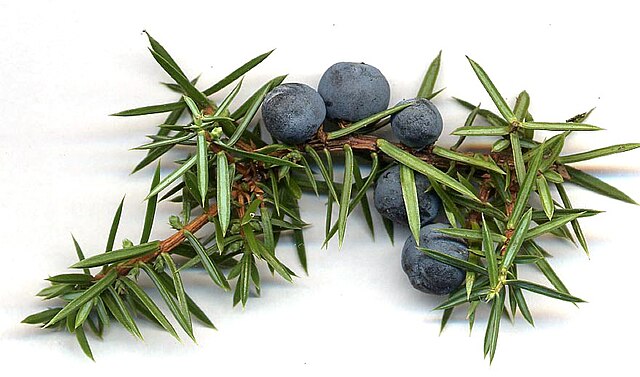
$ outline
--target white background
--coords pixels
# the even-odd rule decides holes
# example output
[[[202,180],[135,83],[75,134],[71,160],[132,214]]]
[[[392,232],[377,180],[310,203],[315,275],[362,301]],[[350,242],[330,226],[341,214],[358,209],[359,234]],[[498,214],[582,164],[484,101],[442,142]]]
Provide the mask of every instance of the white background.
[[[141,30],[146,29],[163,44],[189,75],[202,74],[200,89],[208,86],[245,61],[274,47],[278,50],[246,78],[240,101],[270,78],[288,72],[288,82],[304,82],[314,87],[323,71],[336,61],[364,61],[380,68],[392,85],[392,102],[414,95],[429,61],[443,48],[442,74],[437,86],[448,88],[437,100],[448,132],[462,123],[466,113],[449,98],[455,96],[491,104],[464,57],[468,55],[482,65],[511,104],[517,92],[526,88],[532,97],[531,111],[538,120],[560,121],[596,106],[590,122],[608,130],[572,136],[567,144],[569,152],[640,140],[637,117],[638,55],[636,12],[625,2],[528,2],[410,3],[400,1],[354,4],[343,1],[299,2],[290,5],[265,2],[117,2],[99,5],[88,2],[0,2],[0,196],[2,268],[0,275],[0,348],[3,370],[54,375],[76,371],[92,376],[165,372],[272,375],[364,374],[425,375],[456,373],[539,375],[555,372],[606,372],[627,375],[636,369],[638,331],[635,275],[640,261],[637,245],[637,208],[579,190],[570,190],[575,205],[608,211],[581,222],[591,246],[591,259],[568,243],[544,242],[554,256],[552,264],[574,294],[590,302],[579,306],[528,294],[537,327],[529,327],[519,315],[514,326],[504,321],[493,366],[481,357],[486,311],[481,312],[471,337],[462,311],[455,314],[447,329],[438,337],[440,313],[430,310],[442,300],[413,291],[399,265],[399,250],[409,232],[398,228],[395,246],[390,244],[376,215],[376,242],[372,242],[359,212],[354,213],[342,252],[334,242],[322,251],[324,202],[308,195],[302,199],[302,216],[313,225],[306,233],[311,275],[304,276],[288,239],[278,253],[301,277],[292,284],[264,275],[262,298],[251,298],[246,309],[231,308],[231,296],[211,286],[202,272],[185,273],[188,291],[210,316],[220,331],[194,326],[199,345],[178,342],[144,321],[141,327],[146,342],[136,341],[118,326],[112,326],[103,341],[90,338],[98,363],[87,360],[69,334],[45,331],[18,323],[27,315],[48,306],[33,295],[46,285],[42,278],[63,272],[76,259],[69,234],[73,233],[90,256],[104,248],[112,215],[122,196],[127,195],[119,239],[139,237],[151,171],[128,175],[144,153],[127,150],[143,142],[165,115],[118,119],[107,115],[127,108],[175,100],[175,95],[157,84],[169,79],[153,61]],[[639,155],[636,151],[581,165],[640,200]],[[170,235],[166,220],[178,207],[163,203],[152,236],[160,239]],[[454,138],[443,135],[439,144],[449,146]],[[165,157],[163,175],[171,170],[170,160]]]

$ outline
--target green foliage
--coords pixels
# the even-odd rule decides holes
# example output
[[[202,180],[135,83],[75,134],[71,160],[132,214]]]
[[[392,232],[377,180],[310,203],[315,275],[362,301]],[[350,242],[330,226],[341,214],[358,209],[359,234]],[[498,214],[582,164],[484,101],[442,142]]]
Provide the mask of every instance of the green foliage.
[[[345,166],[343,178],[343,187],[339,204],[340,207],[338,221],[338,227],[339,245],[341,248],[346,230],[347,218],[351,196],[353,176],[353,169],[354,161],[353,152],[351,148],[347,143],[344,147],[345,159]]]
[[[434,89],[435,85],[439,72],[441,63],[441,59],[442,51],[440,51],[434,60],[433,60],[428,68],[416,97],[419,98],[431,98],[434,94]]]
[[[175,161],[178,166],[161,179],[159,161],[152,178],[140,241],[137,245],[125,240],[121,249],[113,250],[123,210],[123,198],[113,218],[105,252],[87,258],[72,235],[78,261],[70,267],[83,271],[49,276],[48,286],[36,294],[45,300],[59,300],[61,305],[27,316],[23,323],[66,329],[74,334],[82,351],[93,360],[85,329],[100,337],[113,321],[119,323],[136,338],[142,339],[137,323],[144,317],[179,340],[178,334],[161,307],[165,307],[185,333],[194,340],[193,318],[214,329],[213,323],[187,293],[181,276],[201,265],[214,285],[230,293],[231,304],[246,307],[253,292],[261,294],[261,262],[273,274],[291,283],[297,275],[278,258],[276,246],[282,237],[292,236],[301,268],[308,274],[307,253],[303,232],[307,224],[301,219],[299,203],[304,190],[326,198],[325,247],[336,233],[339,246],[346,240],[348,218],[359,206],[373,236],[375,230],[367,196],[381,172],[391,164],[401,165],[400,184],[413,238],[419,240],[420,220],[415,174],[425,175],[443,204],[445,215],[451,227],[440,232],[467,240],[470,257],[466,262],[437,250],[419,249],[432,258],[466,271],[466,282],[435,308],[443,311],[441,331],[456,308],[466,306],[470,330],[474,325],[479,305],[490,306],[484,342],[484,353],[494,360],[502,318],[519,313],[533,326],[535,308],[529,308],[525,295],[533,293],[576,304],[584,301],[572,295],[549,263],[549,254],[536,242],[539,237],[575,238],[587,253],[587,243],[578,219],[600,213],[591,209],[574,208],[564,185],[569,182],[604,196],[634,204],[634,200],[611,185],[568,164],[634,150],[640,143],[621,144],[570,155],[561,155],[569,133],[601,129],[584,123],[590,112],[577,115],[566,122],[536,122],[529,112],[531,97],[522,90],[511,109],[483,68],[470,58],[469,63],[498,112],[481,108],[458,98],[457,102],[469,111],[464,125],[452,132],[460,137],[452,147],[434,146],[417,152],[376,135],[377,130],[389,125],[389,116],[412,104],[398,105],[328,133],[322,131],[305,145],[266,144],[254,119],[267,93],[286,78],[281,75],[265,83],[244,102],[235,104],[244,76],[270,55],[272,50],[248,61],[202,92],[161,44],[147,34],[152,56],[175,82],[163,85],[183,96],[176,102],[135,108],[114,114],[122,117],[171,112],[148,142],[137,147],[148,152],[133,171],[141,170],[177,146],[189,153]],[[158,202],[168,198],[181,205],[181,212],[168,220],[177,233],[164,240],[150,240]],[[440,53],[427,70],[416,97],[432,98],[443,90],[434,91],[441,63]],[[527,264],[548,281],[549,286],[518,278],[518,265]],[[477,136],[495,137],[483,152],[462,150],[464,142]],[[160,306],[137,280],[141,271],[148,277],[164,304]],[[545,141],[534,140],[534,130],[561,132]],[[236,83],[219,104],[207,97]],[[335,181],[334,162],[345,166],[341,184]],[[383,218],[384,227],[393,244],[394,224]],[[186,109],[191,114],[187,124],[177,124]],[[187,259],[178,267],[174,254]],[[333,221],[333,206],[338,206],[338,218]],[[89,268],[101,267],[93,276]]]
[[[349,126],[336,131],[331,132],[327,133],[327,140],[335,139],[343,137],[353,133],[384,118],[393,114],[400,111],[405,108],[410,106],[414,103],[410,101],[411,102],[404,103],[370,116],[366,118],[354,123]]]
[[[402,189],[403,198],[408,219],[410,229],[416,243],[419,247],[420,231],[420,218],[417,189],[416,191],[415,177],[413,170],[404,165],[400,166],[400,182]]]

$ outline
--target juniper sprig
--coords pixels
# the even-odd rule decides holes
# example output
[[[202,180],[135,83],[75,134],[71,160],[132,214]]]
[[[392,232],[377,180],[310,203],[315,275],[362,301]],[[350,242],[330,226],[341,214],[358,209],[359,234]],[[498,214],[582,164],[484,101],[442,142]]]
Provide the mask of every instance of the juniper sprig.
[[[577,304],[584,301],[572,295],[549,264],[548,254],[536,240],[544,235],[577,240],[587,254],[589,249],[579,219],[600,213],[594,209],[573,208],[565,186],[569,183],[624,202],[636,204],[631,198],[605,182],[570,165],[574,163],[638,148],[640,144],[616,145],[565,156],[562,149],[572,133],[600,131],[599,127],[584,123],[591,112],[582,113],[562,122],[536,122],[529,110],[530,97],[525,90],[519,94],[514,106],[509,106],[483,69],[470,58],[469,63],[496,107],[496,113],[460,99],[455,99],[470,112],[464,125],[451,132],[460,137],[452,147],[432,145],[419,150],[379,137],[377,131],[390,125],[389,117],[421,100],[435,98],[441,53],[432,62],[414,101],[405,102],[351,123],[341,121],[335,129],[320,127],[310,140],[294,146],[266,140],[254,118],[270,91],[282,83],[287,76],[278,76],[267,82],[240,105],[235,100],[245,75],[270,55],[272,51],[257,56],[201,92],[158,41],[148,35],[151,55],[175,82],[165,86],[181,95],[175,102],[141,107],[120,112],[115,116],[136,116],[158,113],[169,113],[149,142],[136,148],[149,151],[133,172],[146,168],[178,145],[191,150],[171,173],[161,178],[158,162],[147,199],[147,208],[139,244],[124,240],[122,249],[113,250],[123,205],[122,201],[113,219],[105,252],[85,258],[80,245],[73,239],[78,261],[70,267],[78,272],[49,276],[50,286],[37,293],[46,300],[57,299],[57,306],[29,316],[23,322],[50,328],[64,328],[75,335],[86,356],[93,358],[86,333],[87,329],[100,338],[113,320],[119,323],[136,338],[143,338],[136,324],[143,316],[179,340],[179,334],[159,306],[138,283],[140,273],[147,275],[182,331],[193,340],[193,318],[212,328],[214,324],[187,293],[181,275],[200,265],[219,289],[233,291],[232,304],[246,306],[251,288],[260,293],[259,263],[289,282],[297,275],[277,258],[277,245],[282,233],[292,233],[300,262],[306,272],[307,262],[303,230],[307,224],[300,217],[299,200],[304,191],[327,197],[327,212],[324,246],[337,234],[340,246],[345,238],[348,218],[359,205],[372,233],[374,225],[367,195],[384,170],[399,164],[403,200],[412,236],[418,243],[421,221],[415,179],[424,175],[443,204],[444,217],[450,226],[438,231],[466,242],[469,257],[467,261],[418,244],[418,250],[433,259],[464,271],[464,282],[435,308],[443,311],[442,327],[454,311],[465,306],[471,327],[479,304],[490,305],[483,354],[494,357],[502,317],[519,313],[533,326],[534,320],[526,300],[524,290]],[[182,211],[168,220],[175,233],[164,240],[149,240],[157,205],[163,199],[182,204]],[[482,153],[463,151],[464,141],[479,136],[496,138]],[[551,286],[519,279],[518,267],[532,264]],[[236,83],[219,104],[208,98]],[[558,132],[544,141],[535,137],[538,130]],[[335,160],[344,163],[342,178],[334,170]],[[393,223],[383,218],[389,236],[393,239]],[[332,206],[338,206],[338,218],[332,219]]]

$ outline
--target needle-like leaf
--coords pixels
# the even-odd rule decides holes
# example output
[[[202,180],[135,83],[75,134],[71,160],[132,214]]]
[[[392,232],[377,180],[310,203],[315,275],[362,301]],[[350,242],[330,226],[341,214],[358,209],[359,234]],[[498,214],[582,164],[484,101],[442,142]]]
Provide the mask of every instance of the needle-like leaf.
[[[185,172],[191,168],[196,164],[197,160],[197,155],[194,155],[186,161],[177,169],[161,180],[150,192],[145,199],[147,200],[161,191],[167,187],[173,182],[182,176]]]
[[[524,121],[529,108],[530,100],[529,94],[525,91],[523,91],[517,96],[516,103],[514,107],[514,115],[518,121]]]
[[[205,136],[206,131],[198,131],[197,136],[197,171],[198,191],[200,195],[201,204],[203,208],[207,208],[207,195],[209,183],[208,148],[209,146]]]
[[[544,175],[540,174],[536,178],[536,184],[542,207],[548,219],[551,220],[553,216],[555,208],[552,195],[549,186],[546,179]]]
[[[248,299],[251,269],[253,263],[253,259],[251,253],[247,251],[245,251],[240,261],[240,272],[238,281],[235,289],[233,301],[235,306],[237,303],[242,302],[243,309],[245,307]]]
[[[558,173],[552,170],[547,170],[543,172],[543,174],[547,180],[548,181],[555,184],[559,184],[564,182],[564,178]]]
[[[443,331],[451,316],[453,312],[454,308],[449,308],[444,310],[442,315],[440,327],[440,332],[438,333],[442,334]]]
[[[301,265],[305,273],[308,275],[308,266],[306,250],[304,235],[302,229],[293,229],[293,239],[297,254]],[[297,207],[296,208],[297,211]]]
[[[587,242],[581,227],[577,219],[572,221],[571,220],[571,224],[577,239],[585,252],[589,257],[589,251]],[[564,187],[564,185],[560,184],[556,184],[557,190],[566,209],[571,209],[573,208],[569,197]]]
[[[512,285],[508,287],[510,295],[510,303],[512,306],[512,314],[515,319],[515,307],[519,308],[520,311],[524,318],[533,326],[535,326],[533,318],[531,313],[529,309],[522,290],[518,287]],[[517,270],[517,266],[511,266],[511,274],[516,280],[518,274]]]
[[[95,298],[87,302],[78,309],[76,313],[74,328],[77,329],[82,326],[89,316],[90,313],[93,308],[94,304]]]
[[[133,148],[133,150],[154,150],[159,148],[172,147],[176,145],[180,144],[193,138],[194,134],[177,134],[172,137],[163,138],[153,142],[141,145],[137,147]]]
[[[408,152],[401,149],[383,139],[378,139],[377,142],[378,147],[385,153],[402,164],[456,191],[476,201],[480,201],[473,192],[472,192],[459,182],[455,180],[445,173],[438,169],[414,156]]]
[[[167,276],[168,280],[172,283],[164,282],[160,276],[152,267],[145,263],[140,263],[140,267],[149,277],[156,287],[161,296],[167,305],[167,306],[182,328],[192,340],[195,340],[190,319],[188,315],[186,317],[180,306],[173,298],[173,295],[178,296],[177,291],[175,291],[175,284],[171,277]],[[173,293],[169,290],[169,286],[173,286]]]
[[[72,265],[71,268],[85,268],[96,267],[133,258],[158,251],[159,249],[159,240],[150,242],[130,247],[114,251],[108,253],[100,254],[87,258]]]
[[[408,102],[393,107],[370,116],[366,118],[356,122],[344,128],[334,131],[330,132],[326,134],[327,140],[331,140],[343,137],[361,129],[382,119],[393,114],[397,113],[405,108],[414,104],[414,102]]]
[[[99,295],[113,283],[117,279],[117,274],[115,270],[112,270],[76,298],[70,302],[59,311],[44,327],[48,327],[65,318],[72,313],[79,309],[83,305]]]
[[[122,324],[125,329],[135,337],[141,340],[144,340],[131,314],[127,308],[125,303],[116,291],[112,287],[108,287],[106,292],[101,296],[106,306],[117,321]]]
[[[461,153],[449,150],[438,146],[433,146],[432,152],[437,155],[448,159],[453,161],[457,161],[473,166],[481,168],[486,170],[495,172],[501,174],[506,174],[503,170],[499,168],[493,160],[489,156],[486,160],[475,156],[471,156]]]
[[[416,97],[419,98],[428,98],[433,95],[433,92],[440,68],[442,51],[441,50],[431,63],[424,77],[421,85]]]
[[[168,112],[173,111],[180,110],[184,109],[185,105],[184,101],[177,101],[179,102],[174,102],[156,105],[145,106],[127,110],[125,110],[110,115],[114,116],[120,116],[124,117],[145,115],[152,114]]]
[[[572,221],[582,216],[582,213],[577,213],[575,214],[568,214],[564,216],[557,217],[545,223],[533,228],[529,230],[526,236],[526,239],[531,239],[536,237],[542,234],[547,233],[559,228]]]
[[[244,75],[268,57],[274,50],[271,50],[256,57],[248,61],[215,84],[205,90],[203,93],[208,96],[213,94],[219,91],[227,86],[236,80]]]
[[[245,240],[247,244],[253,253],[257,255],[263,259],[282,277],[289,282],[292,282],[292,278],[291,274],[287,268],[273,255],[264,247],[262,243],[257,240],[255,236],[255,233],[251,227],[248,224],[243,226],[243,230],[245,235]]]
[[[159,308],[147,294],[133,281],[127,277],[121,277],[119,280],[125,285],[130,293],[136,296],[145,307],[153,316],[162,327],[174,337],[178,340],[180,339],[177,333],[174,328]]]
[[[158,200],[157,194],[148,199],[145,215],[144,223],[141,237],[140,242],[142,244],[147,243],[149,240],[154,219],[157,205],[157,198]],[[160,177],[160,163],[158,163],[155,170],[154,175],[152,179],[151,188],[155,187],[159,183]]]
[[[96,304],[95,306],[99,321],[100,322],[102,323],[105,328],[109,327],[110,325],[110,318],[106,307],[101,295],[95,298]]]
[[[619,144],[597,149],[591,151],[573,154],[559,157],[558,160],[559,163],[573,163],[588,160],[605,156],[624,152],[632,150],[640,147],[640,143],[629,143],[627,144]]]
[[[491,234],[484,215],[482,217],[482,250],[484,254],[487,266],[487,269],[489,276],[490,285],[492,289],[496,289],[498,282],[498,263],[495,252],[495,248],[494,243],[492,239]]]
[[[194,249],[199,257],[201,262],[211,279],[214,283],[222,288],[226,291],[230,290],[229,284],[223,273],[217,265],[210,259],[201,243],[198,240],[192,233],[185,229],[183,233],[188,241]]]
[[[467,270],[465,274],[465,287],[467,295],[467,298],[469,298],[474,285],[476,279],[477,273],[469,270]],[[480,265],[480,260],[479,256],[470,253],[468,261],[473,264],[478,265]],[[487,274],[488,276],[488,271]]]
[[[483,240],[483,236],[482,231],[478,230],[467,229],[459,228],[444,228],[442,229],[438,229],[439,232],[456,237],[479,241]],[[500,234],[491,232],[489,235],[491,240],[495,242],[501,243],[506,241],[506,237]]]
[[[493,301],[487,325],[484,341],[484,348],[485,358],[488,353],[491,363],[495,354],[502,313],[504,308],[505,292],[503,291],[498,293],[495,300]]]
[[[544,257],[543,251],[536,243],[529,241],[524,241],[523,247],[528,254],[540,258],[535,263],[536,267],[540,270],[550,283],[559,291],[564,293],[569,294],[569,291],[566,286],[559,277],[548,262]]]
[[[472,109],[472,110],[468,115],[466,119],[463,127],[469,128],[472,127],[478,114],[480,110],[479,105]],[[457,150],[462,144],[466,139],[466,136],[462,135],[458,139],[454,145],[449,149],[453,150]]]
[[[131,173],[132,174],[140,170],[148,165],[160,157],[165,153],[170,150],[173,146],[166,146],[158,149],[150,150],[147,154],[136,166]],[[174,110],[169,114],[163,124],[171,125],[175,125],[184,112],[184,106],[183,106],[175,110]],[[169,129],[160,128],[156,135],[163,136],[169,135],[170,131]],[[179,134],[184,131],[180,131]]]
[[[216,160],[216,170],[217,174],[216,185],[218,217],[221,227],[223,236],[226,233],[230,222],[231,208],[231,183],[229,175],[228,164],[227,158],[225,152],[221,151],[217,153]]]
[[[522,184],[518,192],[512,213],[507,224],[507,228],[514,229],[516,223],[521,217],[525,209],[534,186],[535,179],[538,174],[538,169],[542,161],[542,154],[544,148],[540,148],[529,162],[528,169]]]
[[[249,97],[246,101],[242,104],[232,113],[230,117],[234,119],[238,119],[243,118],[251,106],[251,104],[255,101],[256,97],[260,96],[263,91],[267,88],[267,92],[271,90],[282,83],[286,77],[286,75],[275,77],[275,78],[266,83]]]
[[[511,265],[515,259],[521,248],[530,225],[532,215],[532,211],[531,207],[517,223],[505,250],[504,256],[501,263],[501,270],[505,273],[510,269]]]
[[[360,196],[360,200],[359,200],[364,217],[372,237],[375,237],[373,221],[370,208],[368,199],[365,192],[364,194]],[[354,158],[354,179],[355,187],[358,191],[358,193],[363,189],[365,185],[358,162]],[[371,156],[372,160],[372,164],[377,164],[377,154],[373,152]],[[369,175],[373,174],[373,166]],[[351,211],[351,203],[350,205],[350,213]],[[355,197],[358,197],[357,193]],[[357,206],[357,201],[355,205]]]
[[[514,114],[509,107],[504,99],[490,79],[484,70],[474,61],[468,57],[467,58],[478,78],[482,84],[503,117],[510,123],[516,120],[516,118]]]
[[[338,196],[334,186],[333,180],[328,171],[317,152],[311,147],[307,146],[305,150],[311,157],[314,161],[320,170],[322,176],[326,183],[330,193],[333,199],[337,202],[339,202]]]
[[[556,161],[564,146],[565,138],[571,133],[567,131],[557,135],[547,141],[544,145],[538,148],[544,148],[545,150],[543,153],[543,160],[540,166],[539,170],[543,172],[547,171]]]
[[[176,71],[180,73],[182,76],[187,77],[182,70],[164,47],[156,40],[145,30],[143,32],[147,35],[151,48],[154,51],[161,56],[170,64],[174,67]]]
[[[608,197],[632,204],[638,204],[637,202],[621,191],[601,180],[589,174],[575,168],[569,166],[565,166],[571,178],[568,182],[578,185],[584,188],[604,196]]]
[[[473,333],[472,332],[475,321],[475,315],[477,308],[480,303],[480,301],[474,301],[470,303],[467,313],[467,315],[469,326],[469,334]]]
[[[223,114],[228,111],[228,108],[239,92],[242,85],[243,80],[241,79],[235,87],[231,91],[223,100],[218,107],[213,115],[209,116],[204,116],[202,120],[206,122],[211,121],[215,121],[225,119],[232,121],[234,120],[231,118],[222,117]]]
[[[521,185],[523,184],[526,172],[520,141],[520,137],[517,132],[510,133],[510,143],[512,150],[513,159],[515,168],[516,176],[519,184]]]
[[[304,167],[305,173],[310,184],[316,196],[319,196],[318,188],[317,183],[314,177],[313,172],[306,158],[303,157],[301,160],[302,166]]]
[[[482,266],[471,262],[460,259],[444,253],[440,252],[436,250],[426,248],[418,247],[418,251],[419,250],[424,253],[428,256],[436,260],[449,265],[468,271],[479,273],[484,275],[488,275],[488,270]]]
[[[444,208],[445,214],[448,220],[452,227],[455,227],[459,224],[464,224],[464,218],[461,213],[459,209],[454,202],[452,198],[444,189],[440,184],[434,180],[429,179],[431,187],[432,187],[441,200]]]
[[[73,273],[71,274],[62,274],[50,277],[45,280],[55,283],[64,284],[86,284],[90,283],[93,279],[92,275],[82,274]]]
[[[190,313],[208,327],[215,329],[215,326],[198,305],[185,293],[185,295],[189,309]],[[159,281],[169,293],[175,297],[176,293],[174,289],[174,286],[170,276],[163,272],[158,274]]]
[[[349,211],[349,205],[351,201],[351,190],[353,187],[353,151],[349,145],[350,144],[345,144],[343,149],[344,151],[344,172],[342,184],[342,192],[340,198],[340,210],[338,214],[338,247],[342,247],[342,242],[344,239],[344,235],[347,228],[347,218]]]
[[[417,246],[419,245],[421,220],[420,219],[420,213],[414,174],[413,170],[404,165],[400,165],[400,181],[405,208],[407,215],[410,229]]]
[[[181,276],[171,256],[166,253],[162,253],[161,257],[165,265],[169,267],[170,275],[174,283],[175,295],[177,299],[179,308],[181,311],[183,316],[187,321],[189,328],[191,328],[191,321],[185,293],[184,287]]]
[[[79,261],[81,261],[85,259],[84,253],[83,252],[79,244],[73,235],[72,233],[72,238],[74,245],[75,250]],[[85,268],[83,271],[85,275],[90,275],[90,270]]]
[[[175,82],[182,87],[186,94],[197,102],[201,106],[208,106],[208,101],[205,95],[196,89],[180,70],[155,51],[149,48],[149,50],[154,58],[166,72],[170,75]]]
[[[468,298],[467,299],[466,291],[463,287],[459,292],[459,294],[454,295],[443,302],[439,305],[434,308],[434,310],[445,310],[463,304],[480,300],[484,298],[490,292],[485,279],[485,283],[481,284],[476,284],[472,290]]]
[[[451,194],[450,196],[454,203],[461,207],[477,211],[482,213],[488,216],[493,217],[500,221],[507,221],[507,216],[499,209],[495,207],[488,202],[479,202],[471,200],[456,194]],[[473,186],[469,185],[469,189],[473,188]]]
[[[271,89],[268,87],[264,87],[253,100],[244,116],[242,121],[233,134],[226,143],[227,146],[233,146],[241,137],[247,128],[254,116],[257,112],[261,105],[263,100],[267,93]]]
[[[477,187],[474,187],[474,186],[469,179],[458,172],[456,172],[456,176],[459,182],[466,188],[475,195],[479,194],[478,193]]]
[[[295,168],[301,168],[303,167],[289,160],[284,159],[257,152],[252,152],[241,150],[236,148],[230,147],[222,143],[215,143],[217,146],[233,155],[239,156],[245,158],[259,161],[267,163],[276,166],[287,166]]]
[[[532,282],[520,280],[506,280],[505,284],[510,286],[514,286],[536,293],[561,300],[566,301],[577,303],[586,301],[571,295],[558,291],[552,289]]]
[[[574,208],[567,206],[564,209],[560,208],[555,209],[553,218],[563,217],[563,216],[571,214],[581,214],[580,218],[581,217],[592,217],[603,212],[591,209]],[[535,210],[533,212],[532,220],[538,223],[545,222],[550,220],[544,212],[545,211]]]
[[[201,126],[202,120],[202,113],[194,100],[186,95],[184,95],[183,98],[184,101],[190,111],[191,115],[192,118],[195,126]]]
[[[504,126],[509,126],[509,123],[503,119],[498,115],[488,110],[484,109],[478,109],[478,115],[486,119],[493,127]],[[467,101],[463,100],[459,98],[453,97],[453,99],[461,105],[469,110],[474,110],[477,106]]]
[[[271,217],[271,213],[269,209],[265,206],[260,206],[260,217],[263,236],[265,246],[271,253],[275,253],[275,238],[273,230],[273,225]]]
[[[455,129],[451,134],[461,136],[501,136],[509,134],[510,130],[510,127],[506,126],[497,127],[493,126],[466,126]]]
[[[581,123],[574,123],[570,122],[560,123],[536,122],[525,122],[520,125],[523,129],[539,130],[556,131],[594,131],[603,130],[602,128],[592,125]]]
[[[351,214],[357,207],[358,203],[366,196],[366,192],[374,183],[374,179],[377,175],[378,169],[378,158],[376,153],[372,153],[372,162],[371,171],[367,179],[363,184],[358,190],[351,200],[349,206],[349,210],[347,216]],[[325,240],[323,244],[326,246],[331,238],[338,230],[338,225],[337,223],[332,227],[327,229]]]
[[[76,339],[82,350],[84,354],[88,357],[93,361],[95,361],[93,354],[87,339],[83,328],[81,327],[77,327],[74,332],[76,337]]]
[[[170,90],[176,93],[183,95],[185,94],[183,89],[177,84],[169,82],[160,82],[160,84],[166,87]]]
[[[391,243],[391,245],[394,245],[394,222],[386,218],[382,217],[382,220],[385,231]]]
[[[117,209],[112,222],[109,234],[105,251],[110,252],[113,248],[115,241],[116,234],[118,229],[122,214],[123,206],[124,201],[125,197],[123,197]]]
[[[491,152],[501,152],[505,150],[509,147],[511,146],[510,140],[503,139],[499,139],[492,145]]]
[[[30,325],[34,325],[45,324],[50,321],[54,317],[55,317],[62,308],[52,308],[50,309],[44,310],[40,312],[33,314],[22,320],[22,322]]]

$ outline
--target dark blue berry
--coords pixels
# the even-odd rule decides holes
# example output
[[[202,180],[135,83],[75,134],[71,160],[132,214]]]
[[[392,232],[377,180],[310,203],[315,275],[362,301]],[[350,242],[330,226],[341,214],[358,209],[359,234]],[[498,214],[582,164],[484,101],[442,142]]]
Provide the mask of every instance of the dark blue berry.
[[[438,110],[432,102],[427,99],[420,98],[412,105],[391,116],[391,127],[395,136],[405,145],[418,150],[432,144],[438,139],[442,132],[443,128],[443,123],[442,118]],[[406,100],[398,103],[398,105],[406,103],[411,100]]]
[[[412,286],[416,289],[426,293],[441,295],[449,294],[458,288],[465,279],[466,274],[463,270],[435,260],[418,250],[414,239],[411,235],[404,244],[401,260],[402,268],[407,275]],[[450,227],[445,224],[437,223],[422,227],[420,231],[420,247],[437,251],[467,261],[469,256],[466,243],[461,239],[446,235],[436,230]]]
[[[326,110],[323,100],[315,90],[305,84],[295,83],[286,83],[276,87],[268,93],[262,105],[262,118],[269,133],[276,139],[287,144],[300,144],[310,139],[316,133],[326,116]]]
[[[344,120],[354,122],[385,110],[389,106],[390,92],[389,83],[378,69],[364,63],[341,62],[333,65],[323,74],[319,82],[318,91],[324,100],[329,118]]]
[[[378,212],[383,216],[395,222],[405,224],[409,223],[404,202],[400,180],[400,168],[398,164],[384,171],[377,179],[374,191],[374,204]],[[433,190],[426,192],[431,186],[427,178],[421,174],[416,173],[415,178],[420,214],[421,225],[427,224],[433,221],[438,214],[441,206],[441,200]]]

